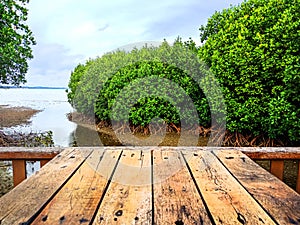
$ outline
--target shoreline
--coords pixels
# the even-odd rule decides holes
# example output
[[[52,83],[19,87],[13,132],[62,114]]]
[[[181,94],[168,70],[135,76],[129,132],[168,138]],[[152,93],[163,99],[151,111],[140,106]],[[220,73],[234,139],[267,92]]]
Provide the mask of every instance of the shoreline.
[[[223,136],[217,132],[221,132],[218,129],[202,127],[203,126],[194,126],[189,130],[183,131],[180,127],[176,127],[173,123],[169,125],[166,125],[166,134],[171,135],[179,135],[183,133],[187,133],[191,135],[196,135],[200,138],[206,139],[207,142],[210,136],[211,132],[216,132],[215,138],[213,142],[221,143],[221,146],[226,147],[294,147],[299,146],[300,143],[293,143],[286,139],[273,139],[266,136],[262,134],[256,136],[252,134],[242,134],[238,132],[233,133],[226,130],[224,134],[223,140],[219,140],[218,138]],[[77,112],[72,112],[67,115],[68,119],[73,122],[79,125],[90,129],[95,130],[100,133],[104,133],[110,135],[114,138],[116,133],[119,133],[123,135],[132,135],[137,136],[141,138],[149,136],[152,132],[149,131],[152,130],[149,126],[143,127],[139,127],[141,126],[127,128],[122,124],[114,131],[111,126],[111,125],[104,121],[96,121],[96,119],[82,114]],[[161,129],[154,129],[154,135],[156,135],[156,131],[160,131],[158,133],[162,131]],[[205,146],[207,143],[202,142]]]
[[[33,116],[42,111],[43,110],[38,110],[27,107],[18,107],[6,105],[0,105],[0,129],[7,128],[16,127],[14,126],[30,124],[30,120]]]

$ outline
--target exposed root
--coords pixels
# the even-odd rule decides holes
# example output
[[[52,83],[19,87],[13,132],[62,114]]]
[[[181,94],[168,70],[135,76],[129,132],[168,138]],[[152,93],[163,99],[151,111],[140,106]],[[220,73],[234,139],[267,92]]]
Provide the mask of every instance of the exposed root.
[[[226,131],[225,137],[223,143],[224,146],[241,147],[280,147],[287,146],[289,145],[288,141],[284,141],[275,139],[272,139],[263,135],[254,136],[249,134],[245,135],[242,134],[237,132],[232,133],[228,131]]]
[[[198,135],[203,137],[207,137],[213,133],[214,135],[210,141],[214,143],[222,143],[222,146],[239,147],[275,147],[290,146],[291,144],[288,140],[284,139],[272,139],[262,134],[255,136],[252,134],[242,134],[238,132],[229,132],[227,129],[224,136],[223,133],[223,129],[214,127],[207,127],[196,125],[189,127],[187,132],[194,135]],[[130,124],[129,127],[123,123],[120,123],[114,126],[118,128],[113,132],[122,134],[129,133],[147,135],[151,135],[167,133],[175,133],[179,134],[183,131],[180,125],[177,125],[173,123],[168,124],[164,123],[159,124],[151,123],[147,125],[143,126]],[[81,114],[76,113],[72,113],[68,115],[70,120],[76,121],[81,121],[92,123],[92,122],[97,123],[97,129],[99,129],[112,126],[109,121],[96,121],[95,118],[87,117]]]

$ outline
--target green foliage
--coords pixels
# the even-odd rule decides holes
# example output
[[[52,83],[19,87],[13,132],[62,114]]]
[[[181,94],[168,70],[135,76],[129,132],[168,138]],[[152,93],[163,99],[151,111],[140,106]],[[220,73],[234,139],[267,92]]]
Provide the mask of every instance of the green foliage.
[[[191,114],[191,106],[188,102],[187,98],[191,98],[194,106],[200,115],[200,125],[208,126],[210,122],[210,114],[207,100],[203,101],[205,97],[200,88],[194,80],[180,69],[174,66],[159,61],[155,62],[151,61],[142,61],[122,68],[104,84],[96,103],[95,112],[97,116],[100,120],[108,120],[111,118],[119,122],[125,122],[129,119],[132,124],[145,126],[150,123],[153,118],[161,118],[167,123],[172,123],[180,125],[180,121],[193,125],[193,118]],[[117,97],[121,98],[123,104],[116,104]],[[131,106],[129,116],[126,109],[126,105]],[[112,115],[112,107],[117,114]]]
[[[87,70],[89,66],[90,65],[92,64],[92,60],[88,60],[84,65],[82,64],[78,64],[74,70],[75,71],[71,72],[70,80],[68,86],[69,89],[66,90],[68,99],[68,102],[73,106],[74,106],[73,102],[78,85],[80,85],[80,82],[82,77]]]
[[[205,43],[199,50],[198,56],[206,62],[222,85],[227,107],[227,129],[232,132],[237,131],[243,133],[264,134],[272,138],[288,137],[291,141],[300,141],[300,135],[300,60],[299,56],[300,52],[300,0],[250,0],[237,6],[215,13],[208,21],[207,25],[200,28],[201,41]]]
[[[33,35],[28,26],[24,23],[27,19],[28,10],[25,6],[30,0],[0,0],[0,83],[18,85],[26,82],[25,75],[28,69],[28,65],[27,60],[33,58],[31,47],[35,42]]]
[[[184,43],[178,38],[172,47],[165,41],[157,48],[149,46],[145,46],[140,49],[134,49],[130,52],[125,52],[120,50],[108,53],[92,61],[80,77],[80,81],[73,79],[70,82],[69,87],[76,86],[74,95],[72,95],[74,106],[77,111],[91,116],[95,115],[100,120],[108,121],[113,118],[115,121],[122,122],[129,120],[132,124],[144,126],[150,123],[153,118],[161,118],[167,123],[179,124],[183,120],[187,123],[193,122],[193,110],[199,113],[199,120],[197,119],[200,124],[206,126],[210,126],[210,115],[209,104],[198,84],[193,77],[201,77],[201,71],[196,53],[198,49],[192,39]],[[145,90],[145,85],[152,85],[151,91],[151,95],[141,95]],[[124,104],[115,104],[120,96]],[[165,80],[164,84],[160,84],[159,80]],[[80,65],[77,71],[83,71]],[[131,107],[126,109],[126,105]],[[191,100],[187,102],[187,98]]]

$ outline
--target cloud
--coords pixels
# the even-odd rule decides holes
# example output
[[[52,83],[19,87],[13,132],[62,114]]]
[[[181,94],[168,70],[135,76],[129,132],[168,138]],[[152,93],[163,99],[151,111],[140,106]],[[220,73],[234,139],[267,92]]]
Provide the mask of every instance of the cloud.
[[[28,23],[34,34],[38,44],[33,50],[34,60],[30,62],[30,70],[27,77],[28,82],[34,83],[41,82],[47,84],[55,81],[57,83],[67,85],[70,73],[79,62],[83,62],[89,58],[94,58],[122,46],[136,42],[147,41],[161,41],[165,38],[171,42],[179,35],[185,39],[192,37],[196,42],[199,37],[199,27],[206,22],[207,18],[213,14],[215,10],[220,10],[232,4],[238,4],[244,0],[206,1],[208,0],[155,0],[151,1],[123,0],[106,1],[102,0],[89,0],[85,1],[79,0],[33,0],[29,2],[29,10]]]
[[[83,61],[85,55],[69,55],[70,50],[59,44],[51,44],[39,43],[33,48],[34,54],[34,59],[29,62],[29,69],[27,78],[28,82],[28,85],[39,85],[44,83],[48,86],[66,86],[66,81],[69,79],[70,73],[79,62]]]

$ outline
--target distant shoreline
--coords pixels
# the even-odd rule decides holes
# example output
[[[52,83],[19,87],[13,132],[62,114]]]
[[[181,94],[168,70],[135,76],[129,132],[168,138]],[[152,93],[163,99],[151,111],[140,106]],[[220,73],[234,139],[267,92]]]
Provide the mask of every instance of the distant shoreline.
[[[68,89],[65,87],[54,87],[38,86],[0,86],[0,89]]]

